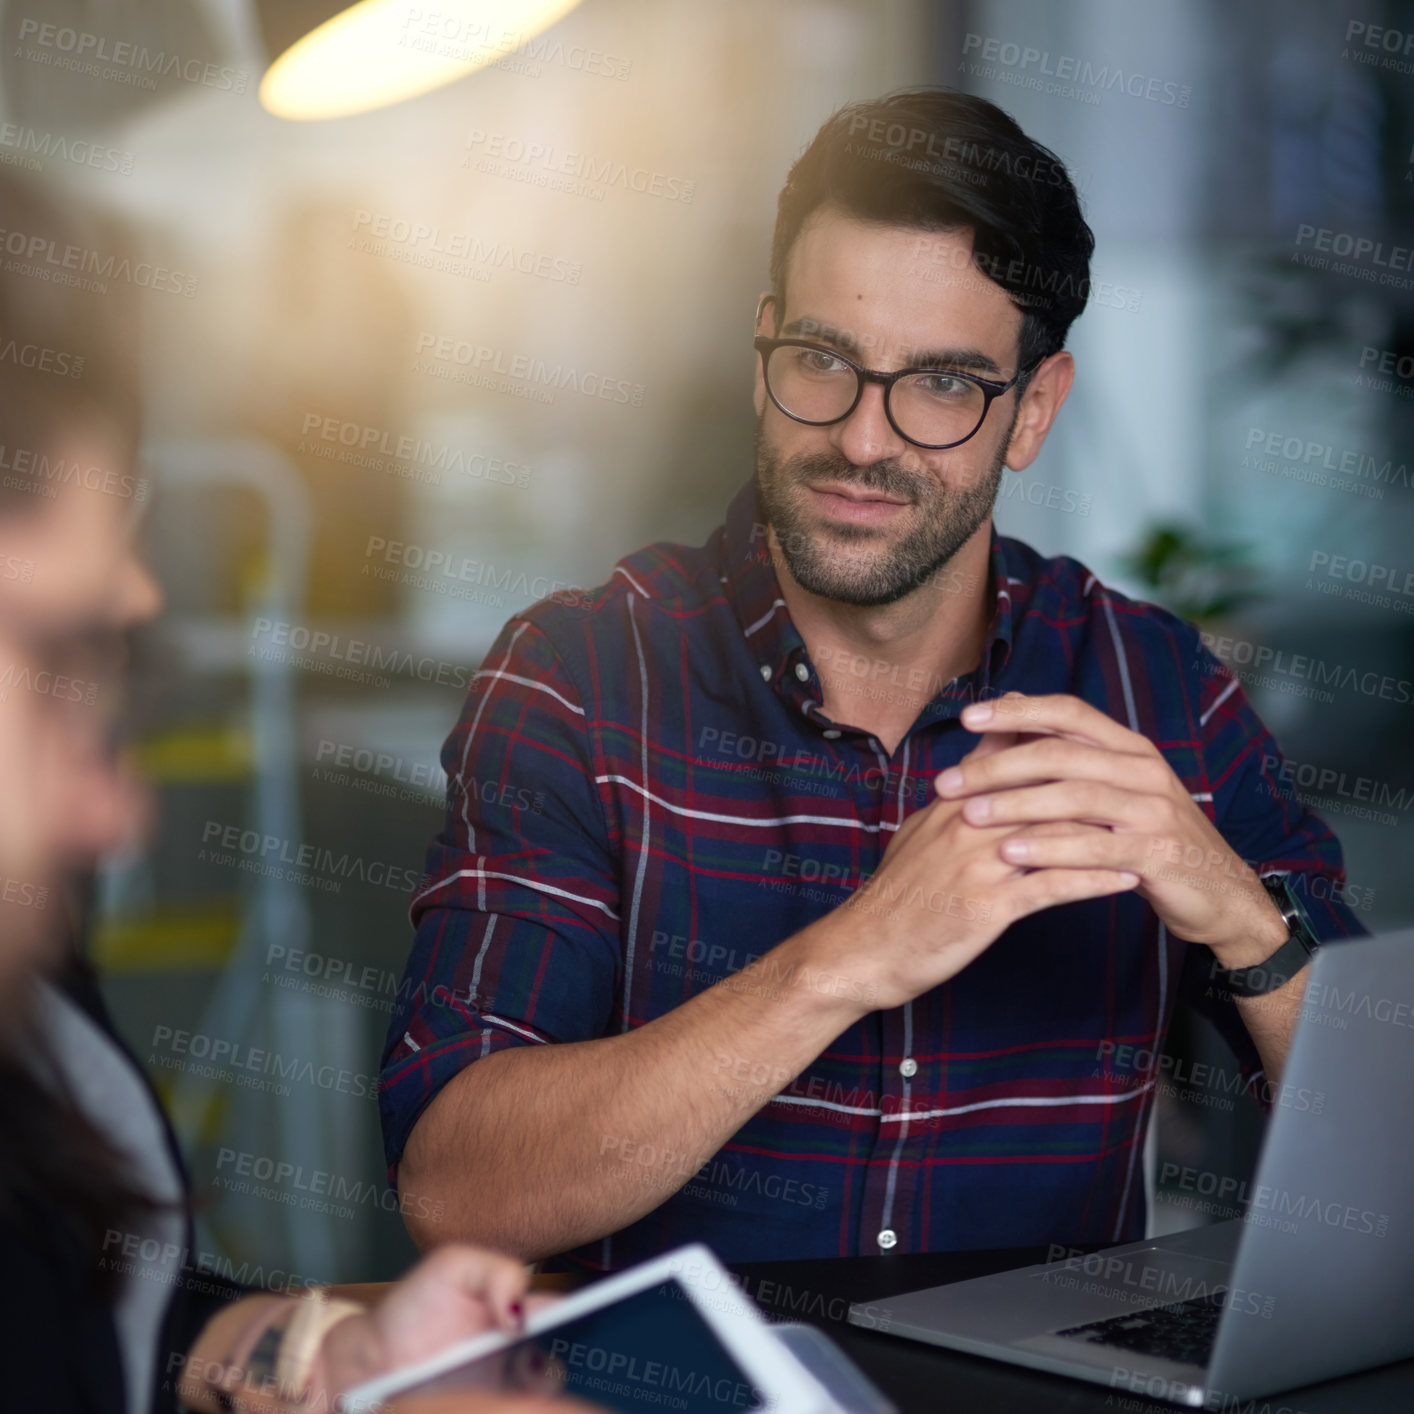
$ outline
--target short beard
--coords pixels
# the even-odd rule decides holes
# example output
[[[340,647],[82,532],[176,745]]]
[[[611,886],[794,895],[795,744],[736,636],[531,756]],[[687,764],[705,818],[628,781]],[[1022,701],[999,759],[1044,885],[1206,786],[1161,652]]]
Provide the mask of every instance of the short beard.
[[[783,463],[766,443],[760,420],[756,431],[756,461],[759,501],[764,518],[773,528],[790,574],[804,589],[823,598],[860,607],[878,607],[893,603],[929,582],[949,562],[992,513],[1005,467],[1005,455],[1016,413],[987,472],[958,492],[940,485],[934,478],[887,461],[857,467],[835,451],[810,454]],[[919,510],[919,522],[896,543],[870,555],[850,555],[849,543],[866,541],[878,532],[863,526],[832,527],[827,531],[814,528],[804,504],[804,487],[826,481],[856,486],[908,501]]]

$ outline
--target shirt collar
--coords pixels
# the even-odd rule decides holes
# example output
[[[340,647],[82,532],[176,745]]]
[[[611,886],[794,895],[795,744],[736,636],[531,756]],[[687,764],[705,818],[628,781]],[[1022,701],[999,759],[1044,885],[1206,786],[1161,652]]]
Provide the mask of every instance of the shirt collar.
[[[790,618],[770,556],[768,528],[759,506],[757,481],[754,474],[734,497],[727,510],[724,532],[726,560],[722,570],[723,582],[751,654],[763,677],[775,684],[787,683],[793,691],[800,686],[796,665],[803,663],[814,677],[802,638]],[[957,688],[938,697],[974,699],[989,694],[1010,653],[1013,633],[1012,587],[1019,582],[1011,572],[1013,557],[1006,539],[999,535],[993,522],[990,529],[990,574],[996,597],[978,670],[962,678]]]

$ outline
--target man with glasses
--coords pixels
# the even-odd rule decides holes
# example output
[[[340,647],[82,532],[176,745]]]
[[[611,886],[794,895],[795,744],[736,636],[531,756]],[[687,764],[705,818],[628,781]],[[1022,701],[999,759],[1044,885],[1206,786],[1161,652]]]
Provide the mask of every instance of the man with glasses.
[[[657,544],[621,560],[608,583],[576,605],[541,603],[510,621],[482,666],[445,750],[449,810],[413,908],[417,935],[388,1042],[381,1093],[387,1154],[401,1182],[444,1203],[441,1229],[522,1255],[614,1268],[689,1239],[708,1240],[727,1261],[1136,1239],[1144,1230],[1143,1144],[1164,1036],[1179,996],[1212,1017],[1238,1056],[1221,1083],[1279,1103],[1278,1076],[1313,945],[1360,929],[1340,897],[1341,850],[1322,821],[1276,789],[1280,754],[1234,679],[1175,616],[1110,591],[1081,565],[997,535],[990,518],[1003,473],[1034,462],[1075,376],[1064,335],[1085,304],[1093,240],[1064,167],[990,103],[934,90],[849,106],[830,119],[792,170],[780,197],[768,291],[756,310],[756,471],[703,547]]]

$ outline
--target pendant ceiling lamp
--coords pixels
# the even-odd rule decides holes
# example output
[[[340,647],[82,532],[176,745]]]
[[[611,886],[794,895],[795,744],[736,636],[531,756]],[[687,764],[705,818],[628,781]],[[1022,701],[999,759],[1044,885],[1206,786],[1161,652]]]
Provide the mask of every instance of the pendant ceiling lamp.
[[[261,104],[275,116],[298,121],[315,121],[368,112],[409,99],[455,81],[505,57],[564,17],[580,0],[431,0],[415,5],[402,0],[361,0],[353,5],[305,3],[295,0],[259,0],[258,9],[269,52],[275,56],[258,89]]]

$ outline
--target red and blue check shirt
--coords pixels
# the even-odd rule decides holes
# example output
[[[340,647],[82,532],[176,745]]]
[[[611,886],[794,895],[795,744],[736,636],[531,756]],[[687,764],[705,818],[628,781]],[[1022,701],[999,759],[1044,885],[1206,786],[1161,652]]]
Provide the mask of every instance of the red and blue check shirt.
[[[871,734],[825,716],[819,677],[780,597],[752,480],[703,547],[655,544],[620,561],[607,584],[585,594],[538,603],[507,623],[476,676],[441,758],[449,778],[448,812],[411,910],[417,932],[384,1057],[380,1096],[387,1158],[394,1170],[418,1116],[451,1076],[497,1050],[609,1037],[652,1022],[841,903],[876,867],[900,823],[930,800],[932,779],[978,743],[958,719],[967,702],[1008,692],[1074,694],[1153,741],[1237,854],[1263,871],[1293,873],[1322,938],[1362,932],[1341,897],[1341,848],[1325,824],[1282,787],[1279,751],[1234,678],[1180,618],[1104,587],[1082,564],[991,533],[994,611],[978,668],[941,686],[891,756]],[[1181,995],[1216,1023],[1236,1052],[1240,1084],[1260,1065],[1232,1001],[1211,985],[1212,953],[1173,937],[1135,893],[1051,908],[1015,923],[958,976],[899,1008],[872,1012],[837,1039],[662,1205],[624,1230],[566,1255],[576,1264],[617,1268],[690,1240],[706,1240],[727,1261],[1136,1240],[1145,1227],[1142,1143],[1155,1096],[1155,1056]],[[599,1163],[600,1135],[585,1133],[586,1163]]]

